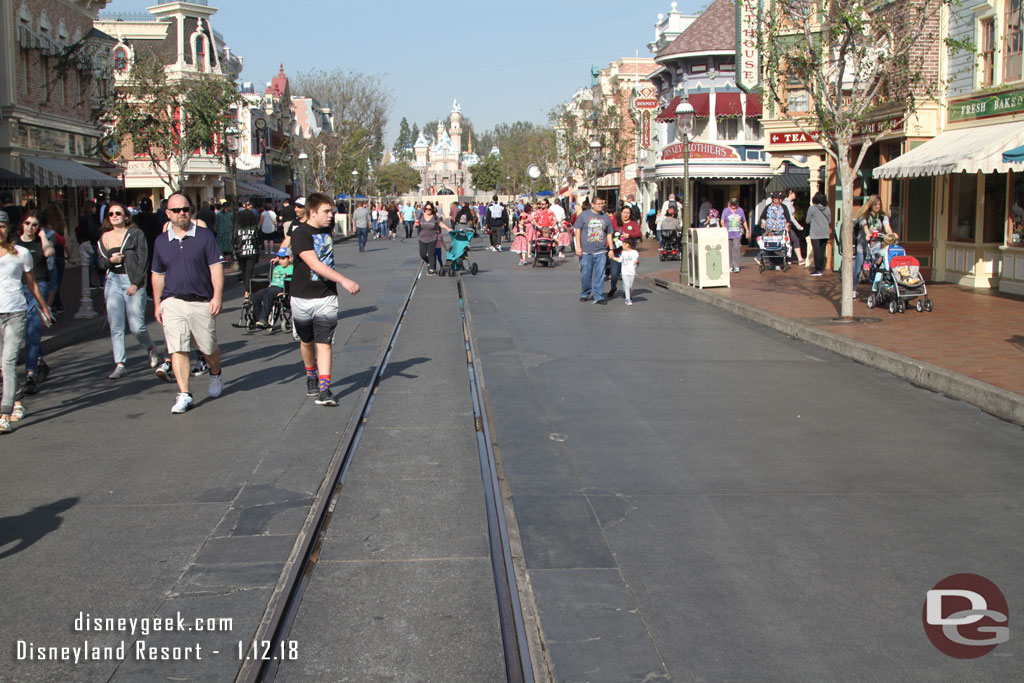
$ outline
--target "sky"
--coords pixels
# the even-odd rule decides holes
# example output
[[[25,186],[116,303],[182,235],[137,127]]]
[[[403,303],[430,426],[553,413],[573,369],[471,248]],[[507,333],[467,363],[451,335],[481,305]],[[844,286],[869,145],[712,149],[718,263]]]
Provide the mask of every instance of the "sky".
[[[645,45],[653,40],[657,14],[670,12],[671,0],[518,0],[514,2],[481,0],[212,0],[208,3],[219,10],[210,20],[234,53],[243,57],[242,81],[264,84],[277,74],[282,61],[287,75],[314,69],[341,69],[379,75],[394,97],[388,132],[389,147],[397,134],[398,124],[404,115],[411,125],[447,116],[455,98],[478,132],[518,120],[547,123],[547,113],[581,87],[590,86],[590,66],[604,67],[621,57],[651,56]],[[107,5],[108,12],[139,12],[156,2],[143,0],[114,0]],[[711,3],[707,0],[678,0],[679,12],[696,13]]]

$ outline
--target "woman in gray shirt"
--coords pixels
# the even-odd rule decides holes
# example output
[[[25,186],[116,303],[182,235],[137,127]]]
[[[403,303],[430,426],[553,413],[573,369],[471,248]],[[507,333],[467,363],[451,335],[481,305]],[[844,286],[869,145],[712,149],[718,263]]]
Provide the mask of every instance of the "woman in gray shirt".
[[[820,192],[813,197],[811,206],[807,212],[807,219],[809,223],[809,238],[813,245],[814,271],[810,274],[818,278],[822,275],[825,262],[825,248],[829,238],[831,226],[831,215],[825,195]]]

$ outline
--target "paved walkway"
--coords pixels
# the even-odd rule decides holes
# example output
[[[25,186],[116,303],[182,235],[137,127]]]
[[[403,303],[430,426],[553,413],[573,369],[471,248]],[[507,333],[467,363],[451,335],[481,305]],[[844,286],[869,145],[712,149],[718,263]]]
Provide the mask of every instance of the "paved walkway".
[[[741,273],[732,273],[732,287],[703,290],[714,295],[762,309],[772,314],[825,329],[831,332],[930,363],[1019,394],[1024,392],[1024,298],[981,290],[973,290],[950,284],[928,284],[928,290],[935,307],[933,313],[918,313],[911,308],[904,314],[890,315],[886,309],[867,309],[863,300],[869,291],[867,284],[860,287],[861,300],[854,303],[854,316],[872,320],[863,324],[836,324],[831,319],[839,315],[841,288],[839,276],[830,272],[819,278],[812,278],[804,268],[796,267],[787,272],[773,271],[759,272],[752,258],[754,252],[748,251],[741,264]],[[649,277],[678,282],[679,263],[658,262],[655,243],[649,241],[641,251],[643,262],[642,271]]]

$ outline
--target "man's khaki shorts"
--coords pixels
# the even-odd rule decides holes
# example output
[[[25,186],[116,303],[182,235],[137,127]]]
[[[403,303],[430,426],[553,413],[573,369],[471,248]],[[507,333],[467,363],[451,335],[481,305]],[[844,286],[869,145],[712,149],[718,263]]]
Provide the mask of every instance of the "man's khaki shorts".
[[[164,335],[168,353],[189,353],[193,339],[196,347],[205,355],[213,355],[217,350],[216,327],[216,318],[210,314],[210,302],[190,302],[171,297],[162,301]]]

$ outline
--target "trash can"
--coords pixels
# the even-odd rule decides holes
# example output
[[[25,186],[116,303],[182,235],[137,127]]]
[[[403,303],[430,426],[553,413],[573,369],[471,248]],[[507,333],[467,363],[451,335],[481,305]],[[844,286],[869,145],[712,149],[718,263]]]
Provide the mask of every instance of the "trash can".
[[[723,286],[730,287],[730,274],[728,230],[724,228],[689,228],[686,253],[688,266],[687,283],[698,288]]]

